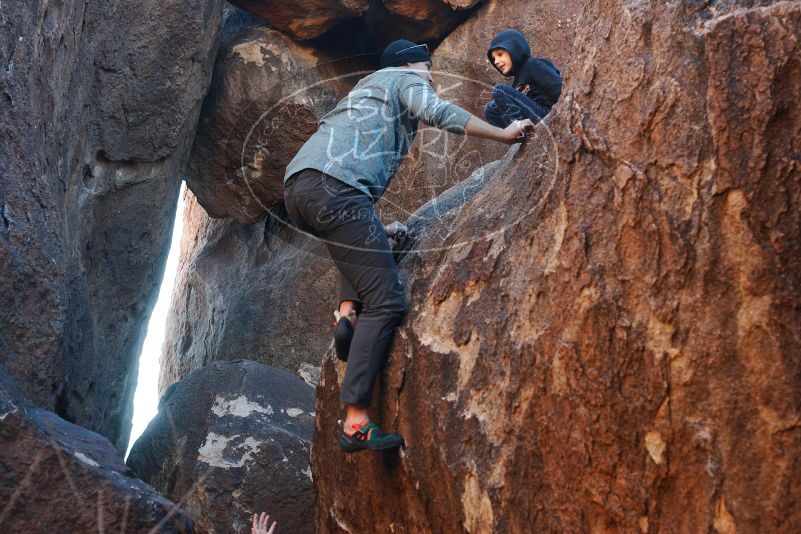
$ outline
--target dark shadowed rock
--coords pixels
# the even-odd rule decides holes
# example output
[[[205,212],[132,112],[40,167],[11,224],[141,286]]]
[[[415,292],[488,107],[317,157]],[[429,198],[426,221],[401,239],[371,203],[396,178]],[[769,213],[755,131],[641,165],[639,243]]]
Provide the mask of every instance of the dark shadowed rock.
[[[363,17],[364,24],[358,26],[360,32],[370,32],[370,38],[365,42],[372,42],[381,47],[398,38],[412,39],[418,42],[438,42],[469,15],[470,11],[480,0],[315,0],[308,1],[235,0],[231,3],[258,16],[272,27],[301,40],[307,40],[323,37],[339,23],[347,23]],[[362,35],[350,35],[351,40],[362,40]],[[364,50],[371,53],[375,50]]]
[[[289,34],[298,39],[305,40],[316,38],[322,35],[340,21],[361,16],[368,9],[369,0],[297,0],[293,1],[279,0],[233,0],[231,3],[258,16],[275,28]]]
[[[322,243],[307,237],[281,223],[287,217],[281,208],[274,210],[279,218],[271,216],[261,223],[245,225],[229,220],[210,218],[187,190],[184,216],[184,229],[178,270],[168,318],[168,326],[161,359],[160,388],[161,393],[172,383],[185,377],[194,370],[215,361],[240,359],[244,353],[254,360],[314,379],[305,369],[319,366],[323,353],[331,345],[333,313],[338,305],[339,275]]]
[[[216,362],[193,373],[167,390],[160,402],[158,414],[132,448],[127,462],[140,476],[169,497],[183,500],[199,531],[249,533],[252,515],[265,510],[277,522],[283,532],[308,533],[314,532],[313,515],[314,499],[309,461],[311,439],[314,429],[314,390],[298,378],[286,372],[251,361],[241,360],[234,362]]]
[[[0,333],[2,360],[35,404],[107,436],[121,451],[128,440],[137,359],[164,265],[181,176],[207,85],[219,34],[221,3],[216,0],[173,0],[157,3],[136,0],[116,3],[67,1],[61,2],[3,2],[0,18],[0,189]]]
[[[480,0],[383,0],[372,3],[365,17],[368,27],[379,45],[383,46],[398,38],[408,39],[418,43],[439,41],[456,27],[470,15],[469,9],[478,4]]]
[[[347,456],[333,446],[339,433],[341,364],[332,359],[324,364],[318,395],[313,471],[316,486],[318,532],[471,533],[510,532],[795,532],[801,530],[800,479],[801,317],[801,183],[797,156],[801,147],[801,51],[801,6],[796,2],[626,2],[586,1],[563,100],[548,123],[552,137],[542,127],[457,214],[446,234],[420,239],[405,259],[412,309],[397,337],[373,405],[374,419],[403,434],[408,447],[400,454]]]
[[[364,73],[367,65],[357,60],[333,61],[333,57],[310,47],[298,45],[285,35],[264,25],[247,23],[227,25],[216,61],[212,83],[204,103],[189,163],[187,184],[211,217],[229,217],[246,224],[262,220],[268,210],[283,200],[283,176],[286,166],[306,140],[316,131],[319,119],[339,101]]]
[[[132,474],[110,442],[100,435],[63,420],[51,412],[31,406],[9,376],[0,367],[0,495],[0,530],[10,533],[69,532],[192,532],[192,526],[188,515]]]

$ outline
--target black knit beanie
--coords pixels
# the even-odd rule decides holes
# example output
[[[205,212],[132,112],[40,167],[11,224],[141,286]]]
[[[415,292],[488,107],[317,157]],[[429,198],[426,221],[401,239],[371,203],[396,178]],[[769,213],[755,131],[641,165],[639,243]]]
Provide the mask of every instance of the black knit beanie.
[[[381,54],[379,62],[380,64],[379,68],[396,67],[409,63],[432,61],[426,47],[407,40],[396,40],[388,45]]]

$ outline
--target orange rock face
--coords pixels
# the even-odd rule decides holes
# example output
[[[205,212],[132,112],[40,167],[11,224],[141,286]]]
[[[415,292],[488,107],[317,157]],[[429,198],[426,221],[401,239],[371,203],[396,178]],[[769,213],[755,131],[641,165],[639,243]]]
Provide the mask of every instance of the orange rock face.
[[[752,2],[740,9],[731,3],[640,3],[603,0],[587,2],[579,19],[567,83],[559,108],[518,153],[509,155],[489,183],[447,217],[429,224],[447,224],[447,231],[419,239],[404,260],[412,309],[399,333],[372,406],[376,421],[403,434],[408,444],[402,454],[347,456],[335,446],[341,414],[338,383],[344,371],[334,359],[325,362],[317,402],[317,421],[312,468],[318,498],[317,532],[471,533],[592,532],[795,532],[800,530],[801,370],[801,107],[801,6],[796,2]]]

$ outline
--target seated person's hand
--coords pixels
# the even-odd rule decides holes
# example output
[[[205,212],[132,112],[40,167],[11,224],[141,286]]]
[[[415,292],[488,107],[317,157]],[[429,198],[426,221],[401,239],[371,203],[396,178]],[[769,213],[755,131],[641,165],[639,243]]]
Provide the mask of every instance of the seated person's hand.
[[[276,522],[272,523],[268,531],[267,526],[269,521],[269,517],[270,516],[263,512],[261,514],[257,514],[253,516],[252,530],[250,534],[273,534],[276,526]]]
[[[513,144],[522,141],[525,137],[525,133],[534,129],[535,125],[530,119],[525,119],[523,120],[518,120],[514,121],[508,126],[504,130],[507,144]]]

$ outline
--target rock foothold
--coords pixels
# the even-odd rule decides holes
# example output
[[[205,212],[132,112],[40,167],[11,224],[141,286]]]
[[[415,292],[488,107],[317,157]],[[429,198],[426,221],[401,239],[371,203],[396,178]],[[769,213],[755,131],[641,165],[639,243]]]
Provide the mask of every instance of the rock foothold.
[[[211,217],[231,218],[245,225],[264,219],[268,210],[283,201],[284,169],[303,144],[317,129],[318,120],[338,102],[356,82],[368,66],[358,59],[338,60],[316,49],[298,44],[282,33],[258,23],[225,26],[209,92],[205,99],[188,166],[187,184]]]

